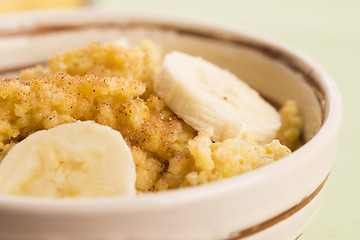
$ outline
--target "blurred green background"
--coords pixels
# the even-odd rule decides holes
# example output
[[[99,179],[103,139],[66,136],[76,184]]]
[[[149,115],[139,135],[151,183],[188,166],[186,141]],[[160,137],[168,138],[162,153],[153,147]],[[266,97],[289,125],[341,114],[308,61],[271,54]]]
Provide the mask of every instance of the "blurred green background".
[[[343,96],[344,106],[344,115],[339,147],[339,153],[331,174],[326,190],[323,204],[318,214],[308,229],[303,235],[302,240],[360,240],[360,147],[358,147],[358,141],[360,134],[360,12],[360,0],[304,0],[300,1],[272,0],[185,0],[178,1],[162,0],[94,0],[90,1],[80,0],[49,1],[3,0],[0,3],[0,12],[6,12],[21,9],[61,6],[78,6],[85,5],[96,8],[117,10],[138,10],[150,12],[156,12],[214,21],[244,28],[248,28],[288,43],[301,50],[319,62],[329,71],[338,84]]]

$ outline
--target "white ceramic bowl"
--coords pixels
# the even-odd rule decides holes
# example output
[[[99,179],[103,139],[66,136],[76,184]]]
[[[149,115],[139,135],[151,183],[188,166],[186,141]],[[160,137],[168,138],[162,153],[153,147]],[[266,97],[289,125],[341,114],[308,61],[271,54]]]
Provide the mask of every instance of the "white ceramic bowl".
[[[201,186],[134,197],[115,197],[90,199],[56,200],[21,197],[0,196],[0,239],[74,239],[78,240],[85,239],[156,239],[189,240],[206,239],[286,240],[298,239],[317,211],[336,151],[338,133],[342,115],[342,103],[338,89],[329,75],[314,61],[298,51],[282,43],[244,30],[203,22],[164,16],[143,14],[89,11],[90,10],[68,11],[29,12],[0,17],[0,71],[2,75],[15,74],[18,69],[45,61],[51,54],[70,48],[81,46],[93,41],[111,41],[126,37],[131,42],[138,42],[144,39],[149,39],[161,45],[165,52],[175,49],[201,56],[235,73],[273,102],[280,104],[290,97],[298,102],[305,122],[304,136],[307,142],[291,155],[265,167],[228,179]]]

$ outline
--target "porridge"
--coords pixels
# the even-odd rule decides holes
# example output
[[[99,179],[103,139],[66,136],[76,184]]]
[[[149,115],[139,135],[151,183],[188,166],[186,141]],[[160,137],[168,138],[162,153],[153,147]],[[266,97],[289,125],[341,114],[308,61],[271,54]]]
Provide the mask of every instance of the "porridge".
[[[271,126],[267,127],[263,117],[259,118],[255,115],[248,119],[249,114],[244,114],[240,120],[229,118],[227,125],[221,125],[221,117],[214,128],[211,124],[214,120],[193,118],[189,118],[190,111],[179,112],[175,93],[172,98],[163,95],[167,85],[157,80],[164,72],[163,57],[159,48],[150,42],[145,42],[138,46],[125,47],[114,44],[93,43],[87,46],[52,56],[46,66],[40,65],[22,70],[18,78],[3,78],[0,82],[0,159],[5,159],[15,146],[31,135],[42,130],[51,129],[63,124],[90,121],[107,126],[119,132],[130,149],[136,172],[135,189],[140,192],[152,192],[202,184],[244,173],[273,162],[289,154],[301,145],[301,136],[302,122],[296,102],[289,100],[277,111],[270,114],[276,114]],[[250,93],[249,100],[255,99],[265,106],[262,99],[254,93]],[[61,197],[77,196],[64,193]],[[225,103],[229,101],[228,96],[223,96]],[[259,121],[253,126],[250,121]],[[205,61],[197,57],[194,61]],[[184,104],[179,107],[193,107]],[[180,65],[179,71],[185,71]],[[225,111],[225,107],[217,110]],[[21,161],[27,161],[26,156]],[[267,106],[270,112],[272,107]]]

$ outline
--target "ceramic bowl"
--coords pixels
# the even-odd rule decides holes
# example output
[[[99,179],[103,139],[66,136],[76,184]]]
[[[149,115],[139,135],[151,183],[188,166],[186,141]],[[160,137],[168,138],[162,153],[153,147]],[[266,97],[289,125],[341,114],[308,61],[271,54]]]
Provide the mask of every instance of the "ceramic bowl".
[[[240,28],[224,26],[212,23],[152,14],[116,12],[101,12],[89,10],[67,10],[61,11],[31,12],[0,16],[0,75],[15,75],[21,68],[44,62],[54,53],[87,44],[94,41],[109,42],[125,38],[133,44],[148,38],[163,47],[164,53],[174,49],[201,56],[235,73],[275,104],[281,104],[290,97],[298,102],[305,125],[303,135],[306,143],[292,154],[274,163],[241,175],[206,185],[158,193],[127,197],[116,197],[85,199],[42,199],[26,197],[0,196],[0,239],[57,239],[104,239],[155,240],[167,239],[178,240],[191,239],[295,240],[299,238],[317,212],[336,152],[338,135],[342,114],[342,103],[338,88],[327,72],[314,61],[302,53],[285,44]]]

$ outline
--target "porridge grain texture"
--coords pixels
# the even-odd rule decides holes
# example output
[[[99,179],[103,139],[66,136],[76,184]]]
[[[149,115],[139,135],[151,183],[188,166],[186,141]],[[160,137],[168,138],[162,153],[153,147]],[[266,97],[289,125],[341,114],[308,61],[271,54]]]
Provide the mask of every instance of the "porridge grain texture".
[[[289,147],[293,150],[300,146],[302,122],[295,101],[287,101],[280,111],[282,126],[278,132],[279,139],[264,145],[258,144],[251,133],[243,133],[237,137],[220,142],[211,142],[212,129],[207,129],[197,132],[174,114],[152,90],[152,80],[158,72],[162,57],[158,48],[150,42],[145,42],[141,45],[127,48],[109,44],[94,43],[82,48],[58,54],[50,58],[48,66],[38,66],[22,70],[18,78],[3,78],[0,82],[0,161],[14,145],[36,131],[52,128],[61,124],[78,121],[93,120],[100,124],[106,125],[120,132],[131,149],[136,167],[136,189],[143,192],[157,191],[201,184],[237,175],[257,168],[277,160],[291,153]]]

